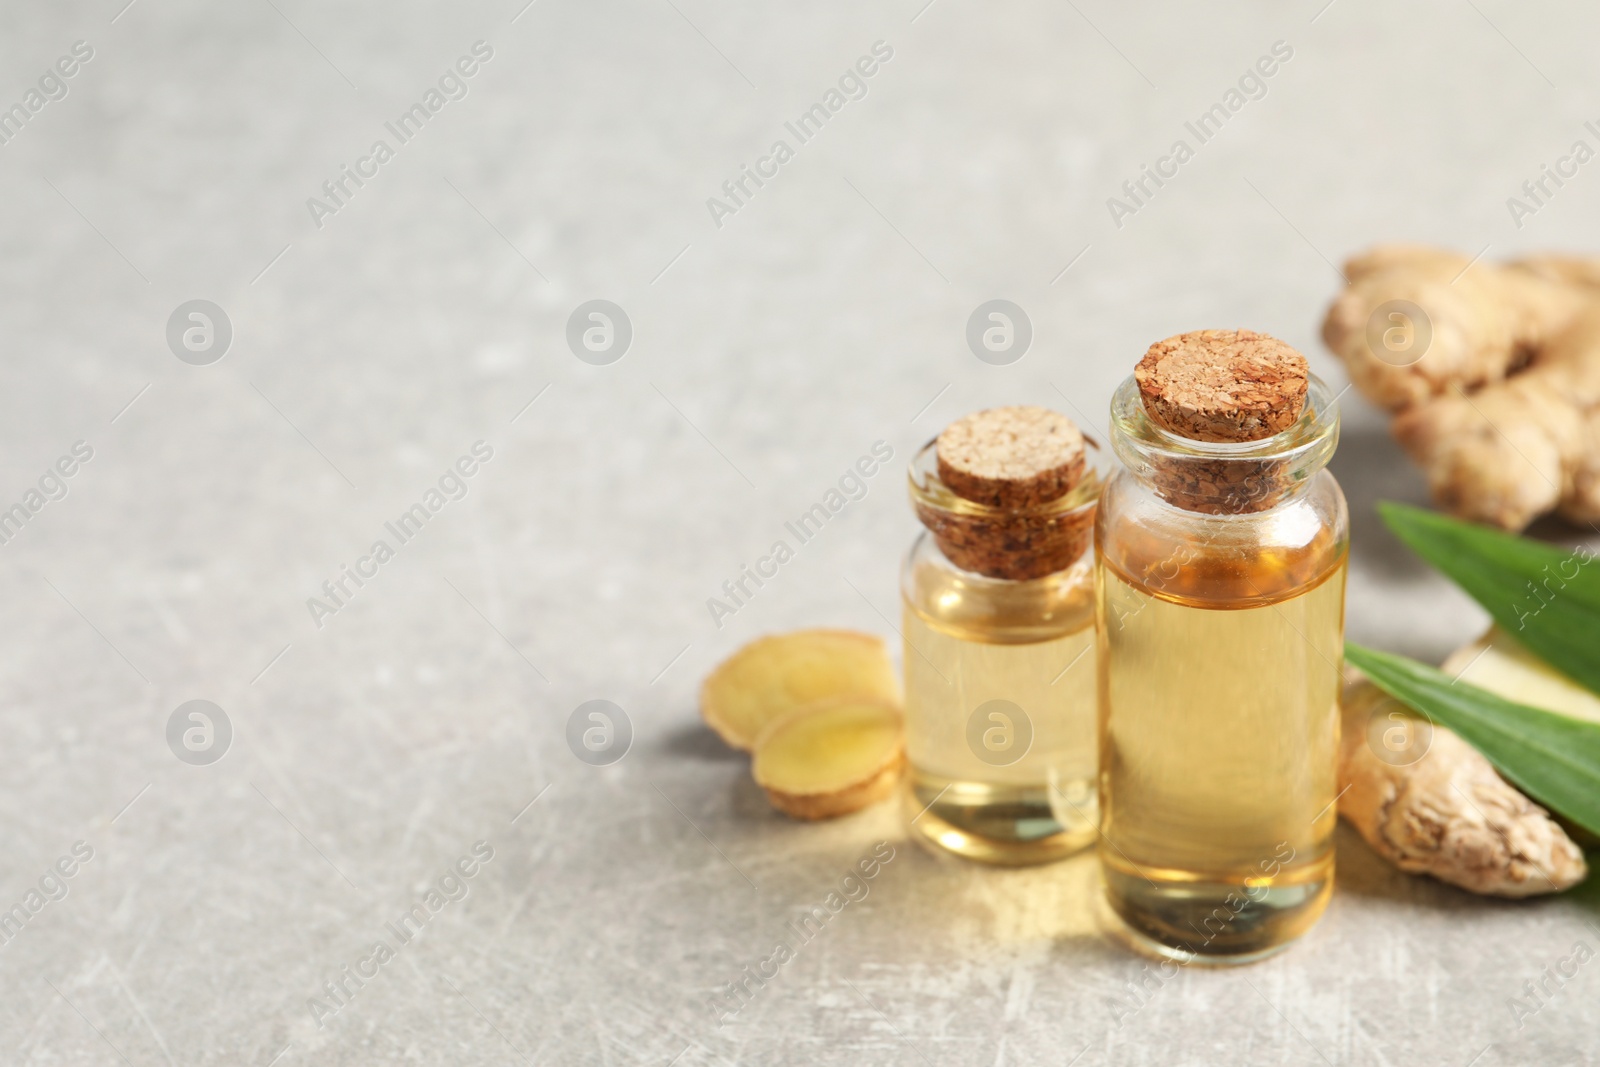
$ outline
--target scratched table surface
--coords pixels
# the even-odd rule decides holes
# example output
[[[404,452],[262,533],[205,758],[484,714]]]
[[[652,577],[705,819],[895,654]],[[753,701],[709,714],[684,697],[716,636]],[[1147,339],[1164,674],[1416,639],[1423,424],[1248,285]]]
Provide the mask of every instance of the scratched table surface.
[[[1596,912],[1581,898],[1499,903],[1395,873],[1341,828],[1338,891],[1324,920],[1292,951],[1245,970],[1157,972],[1102,933],[1092,857],[1022,872],[979,869],[913,848],[893,804],[817,826],[779,817],[696,714],[698,679],[733,648],[762,633],[822,623],[895,635],[898,560],[915,533],[902,466],[943,423],[982,406],[1033,401],[1063,409],[1100,435],[1112,388],[1151,341],[1189,328],[1247,325],[1288,339],[1337,387],[1346,379],[1316,337],[1343,258],[1378,240],[1415,239],[1489,257],[1580,247],[1600,222],[1600,168],[1574,145],[1600,146],[1593,6],[1301,0],[1139,13],[1106,0],[765,5],[693,0],[318,4],[305,0],[77,0],[0,12],[0,603],[0,1060],[7,1064],[1358,1064],[1549,1065],[1600,1062]],[[1435,661],[1481,630],[1484,614],[1384,534],[1373,503],[1426,496],[1375,410],[1349,392],[1337,472],[1353,505],[1350,636]],[[968,319],[995,298],[1013,302],[1011,348],[973,350]],[[802,542],[784,525],[821,502],[830,518]]]

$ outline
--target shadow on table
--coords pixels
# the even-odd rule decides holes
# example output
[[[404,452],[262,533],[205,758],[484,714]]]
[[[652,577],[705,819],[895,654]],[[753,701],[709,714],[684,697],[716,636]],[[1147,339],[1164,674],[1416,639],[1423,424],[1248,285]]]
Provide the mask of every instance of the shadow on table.
[[[1373,851],[1353,828],[1341,821],[1336,837],[1337,857],[1336,892],[1401,903],[1435,911],[1456,912],[1468,910],[1530,909],[1559,901],[1578,904],[1589,914],[1600,915],[1600,881],[1592,877],[1585,883],[1565,893],[1544,895],[1518,900],[1474,894],[1439,881],[1429,876],[1408,874],[1397,869]],[[1590,854],[1591,866],[1600,855]]]
[[[734,749],[702,723],[696,721],[673,730],[666,738],[662,747],[667,754],[677,758],[706,763],[726,763],[747,758],[746,754]]]
[[[1426,478],[1384,427],[1360,426],[1342,431],[1339,447],[1329,466],[1345,493],[1350,510],[1353,544],[1361,562],[1386,576],[1402,578],[1426,575],[1431,569],[1386,528],[1377,512],[1378,502],[1393,501],[1437,510],[1428,491]],[[1527,537],[1571,547],[1596,541],[1593,527],[1549,515],[1536,520],[1524,533]]]

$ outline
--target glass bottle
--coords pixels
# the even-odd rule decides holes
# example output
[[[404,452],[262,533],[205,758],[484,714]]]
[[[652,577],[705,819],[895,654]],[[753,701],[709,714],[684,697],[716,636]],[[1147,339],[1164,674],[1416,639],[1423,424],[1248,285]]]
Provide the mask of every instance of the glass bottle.
[[[1112,402],[1112,448],[1125,465],[1104,488],[1096,528],[1101,836],[1099,850],[1108,903],[1135,944],[1171,958],[1244,962],[1272,953],[1306,931],[1322,913],[1331,892],[1348,521],[1343,493],[1325,466],[1336,448],[1339,424],[1335,399],[1321,381],[1310,375],[1305,405],[1294,424],[1272,436],[1246,443],[1208,443],[1172,434],[1151,421],[1134,377],[1122,383]]]
[[[1095,696],[1092,539],[1094,514],[1108,458],[1099,444],[1085,440],[1085,472],[1077,485],[1055,500],[1022,508],[996,508],[956,495],[939,477],[935,441],[921,449],[909,468],[909,491],[917,516],[927,528],[914,542],[902,570],[910,828],[922,841],[974,860],[1010,866],[1047,862],[1080,850],[1094,839],[1097,822],[1095,787]]]

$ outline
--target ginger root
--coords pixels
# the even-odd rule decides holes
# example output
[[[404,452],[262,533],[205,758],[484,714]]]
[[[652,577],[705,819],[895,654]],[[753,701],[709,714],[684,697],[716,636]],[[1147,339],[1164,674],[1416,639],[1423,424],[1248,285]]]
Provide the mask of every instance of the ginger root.
[[[896,787],[904,761],[904,729],[900,710],[891,704],[847,697],[836,702],[807,706],[773,723],[757,741],[752,766],[753,778],[763,787],[774,806],[793,817],[810,820],[829,818],[856,811],[886,798]]]
[[[896,706],[900,703],[899,682],[882,640],[873,635],[846,630],[814,629],[762,637],[742,647],[710,673],[702,684],[700,702],[702,717],[732,748],[749,751],[767,726],[806,705],[848,696],[880,699]]]
[[[1347,287],[1330,306],[1323,325],[1323,340],[1345,365],[1354,385],[1370,400],[1396,414],[1391,432],[1426,473],[1437,504],[1459,516],[1517,531],[1552,510],[1577,523],[1600,520],[1600,260],[1541,256],[1503,265],[1471,261],[1454,253],[1418,246],[1379,246],[1346,262]]]
[[[1364,679],[1347,687],[1343,700],[1339,811],[1380,855],[1407,873],[1424,873],[1474,893],[1515,898],[1561,891],[1581,882],[1588,873],[1582,852],[1547,812],[1503,780],[1483,756],[1450,730],[1419,718]]]

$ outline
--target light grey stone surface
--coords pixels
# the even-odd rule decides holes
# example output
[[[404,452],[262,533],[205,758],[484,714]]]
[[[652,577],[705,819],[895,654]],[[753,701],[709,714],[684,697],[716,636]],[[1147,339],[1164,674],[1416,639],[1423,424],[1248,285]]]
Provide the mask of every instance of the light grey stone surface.
[[[1479,1064],[1578,1064],[1600,1059],[1594,964],[1520,1028],[1507,1000],[1596,933],[1583,900],[1494,903],[1392,872],[1342,830],[1339,891],[1324,922],[1289,954],[1237,973],[1186,970],[1128,1011],[1146,966],[1097,932],[1092,860],[1012,873],[938,860],[908,845],[892,806],[814,827],[779,818],[695,715],[697,679],[740,642],[777,628],[836,623],[892,634],[898,559],[915,531],[898,468],[942,423],[983,404],[1040,401],[1100,425],[1112,388],[1150,341],[1190,327],[1247,325],[1285,337],[1342,385],[1315,332],[1342,257],[1380,239],[1411,238],[1489,254],[1586,247],[1600,221],[1600,164],[1589,164],[1519,229],[1505,201],[1599,120],[1592,6],[1428,2],[1120,6],[1102,0],[762,5],[673,0],[322,4],[299,0],[11,3],[0,15],[0,104],[10,106],[79,39],[94,55],[0,152],[0,507],[10,507],[80,440],[94,455],[0,552],[1,908],[17,903],[80,840],[94,855],[0,952],[0,1059],[9,1064]],[[1481,629],[1484,615],[1385,536],[1370,510],[1377,498],[1422,499],[1421,483],[1365,403],[1349,394],[1339,473],[1356,512],[1348,630],[1362,641],[1436,659]],[[715,626],[705,603],[879,439],[896,461],[732,617]],[[1294,56],[1138,213],[1115,226],[1105,204],[1280,39]],[[895,857],[737,1016],[721,1025],[707,1006],[881,840]],[[306,601],[357,559],[478,440],[493,458],[333,615],[314,623]],[[494,857],[330,1019],[307,1006],[481,840]],[[1021,362],[982,365],[963,340],[971,309],[1000,296],[1026,309],[1036,336]],[[620,763],[591,768],[567,749],[567,717],[590,698],[626,708],[635,739]],[[568,314],[595,297],[621,304],[635,331],[624,359],[591,367],[566,348]],[[224,307],[235,335],[221,362],[193,367],[167,349],[168,315],[196,297]],[[234,738],[220,762],[186,765],[164,741],[170,715],[191,698],[225,708]],[[408,144],[385,130],[480,39],[494,55]],[[880,40],[894,55],[808,144],[784,130]],[[705,202],[781,137],[796,153],[719,228]],[[381,137],[395,154],[318,227],[306,202]]]

